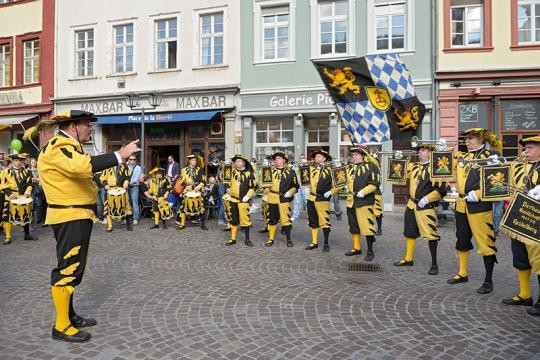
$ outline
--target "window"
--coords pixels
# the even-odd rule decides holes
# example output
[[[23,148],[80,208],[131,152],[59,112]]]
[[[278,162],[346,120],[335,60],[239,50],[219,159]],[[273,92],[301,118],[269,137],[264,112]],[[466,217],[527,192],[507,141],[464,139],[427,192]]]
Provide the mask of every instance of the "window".
[[[5,87],[10,86],[11,82],[11,71],[10,67],[11,65],[11,61],[10,44],[0,45],[0,87]]]
[[[39,40],[31,40],[23,42],[24,52],[24,84],[39,83]]]
[[[255,143],[256,159],[261,160],[270,155],[274,152],[280,150],[285,152],[290,158],[294,158],[293,126],[294,120],[289,120],[271,119],[265,120],[261,119],[256,122]]]
[[[224,54],[224,17],[223,12],[212,14],[200,15],[200,43],[201,65],[208,65],[223,64]]]
[[[156,69],[160,70],[165,69],[173,69],[177,68],[177,18],[172,18],[155,21],[155,26],[156,34],[155,32],[156,46]]]
[[[325,145],[328,145],[329,139],[329,119],[312,119],[306,121],[307,131],[307,142],[311,144],[316,143],[325,143]]]
[[[457,6],[451,8],[451,47],[468,46],[482,46],[483,38],[483,26],[482,22],[483,14],[483,6],[480,4],[477,5]]]
[[[406,48],[406,4],[404,3],[395,3],[382,5],[378,5],[375,7],[376,37],[376,50],[401,50]]]
[[[134,45],[133,24],[125,24],[112,27],[114,36],[113,42],[114,52],[114,73],[124,73],[133,71],[133,55]]]
[[[348,38],[349,6],[348,1],[326,1],[318,0],[318,23],[319,45],[320,55],[328,55],[347,54]]]
[[[517,13],[518,35],[518,40],[519,44],[523,44],[540,43],[540,0],[520,0],[518,3]]]
[[[262,16],[261,20],[263,49],[262,59],[267,60],[281,60],[289,58],[289,6],[281,6],[262,9]]]
[[[86,77],[93,76],[94,72],[94,29],[84,29],[86,30],[75,31],[76,51],[76,77]]]

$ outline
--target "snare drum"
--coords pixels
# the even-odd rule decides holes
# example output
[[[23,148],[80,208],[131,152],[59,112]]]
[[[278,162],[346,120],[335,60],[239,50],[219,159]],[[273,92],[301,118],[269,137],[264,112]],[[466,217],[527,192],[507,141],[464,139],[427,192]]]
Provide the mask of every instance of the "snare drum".
[[[188,215],[198,215],[204,212],[203,200],[201,192],[197,191],[189,191],[184,193],[184,212]]]
[[[160,214],[161,219],[164,220],[169,220],[173,218],[174,214],[171,206],[169,202],[165,199],[160,199],[158,202],[158,210]]]
[[[32,217],[31,218],[32,202],[32,198],[21,197],[14,199],[10,200],[9,222],[15,225],[23,226],[31,223]]]
[[[108,208],[108,215],[112,217],[112,219],[118,220],[126,217],[126,203],[127,201],[126,190],[122,188],[115,187],[107,190],[107,194]]]

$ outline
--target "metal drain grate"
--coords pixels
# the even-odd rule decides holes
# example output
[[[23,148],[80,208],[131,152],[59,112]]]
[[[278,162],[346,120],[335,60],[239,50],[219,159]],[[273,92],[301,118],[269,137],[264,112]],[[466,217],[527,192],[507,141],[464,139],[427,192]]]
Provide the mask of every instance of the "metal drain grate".
[[[349,263],[347,266],[348,270],[353,271],[374,272],[382,272],[383,270],[381,266],[382,265],[377,264],[365,263]]]

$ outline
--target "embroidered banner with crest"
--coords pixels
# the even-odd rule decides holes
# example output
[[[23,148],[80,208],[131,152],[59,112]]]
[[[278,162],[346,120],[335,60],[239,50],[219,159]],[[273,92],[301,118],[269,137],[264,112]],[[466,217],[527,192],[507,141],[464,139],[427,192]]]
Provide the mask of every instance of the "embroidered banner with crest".
[[[416,95],[410,74],[405,65],[397,54],[377,54],[354,59],[327,61],[314,61],[315,66],[334,102],[353,143],[382,142],[391,139],[391,129],[395,128],[402,132],[416,130],[425,115],[425,106],[421,103]]]

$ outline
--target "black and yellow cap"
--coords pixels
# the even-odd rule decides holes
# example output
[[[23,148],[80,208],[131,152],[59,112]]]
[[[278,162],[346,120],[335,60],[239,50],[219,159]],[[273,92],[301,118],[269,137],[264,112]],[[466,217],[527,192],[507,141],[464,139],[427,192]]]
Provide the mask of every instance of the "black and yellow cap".
[[[250,164],[249,160],[242,155],[241,154],[237,154],[235,155],[231,158],[231,162],[232,160],[233,162],[237,160],[237,159],[241,159],[247,164],[245,165]]]
[[[65,122],[77,121],[86,120],[93,122],[97,121],[97,119],[93,113],[79,110],[67,110],[53,116],[48,120],[55,124],[59,124]]]
[[[189,160],[192,159],[196,159],[197,157],[196,155],[192,154],[188,155],[185,157]]]
[[[418,150],[423,149],[421,148],[427,149],[431,151],[435,151],[437,148],[437,146],[433,144],[427,143],[425,143],[419,142],[417,146],[416,145],[416,150]]]
[[[464,135],[474,134],[477,135],[482,136],[485,140],[490,146],[493,149],[499,152],[503,151],[502,150],[502,143],[497,137],[495,134],[488,130],[483,128],[471,128],[466,130],[461,134]]]
[[[519,141],[521,145],[524,145],[533,143],[540,144],[540,135],[539,135],[531,137],[525,138],[524,138]]]
[[[13,153],[8,155],[8,157],[12,160],[19,159],[23,160],[28,158],[28,154],[24,153]]]
[[[351,147],[349,150],[350,153],[357,153],[361,154],[365,156],[369,155],[369,153],[367,149],[363,147],[357,146],[355,147]]]
[[[272,160],[275,160],[276,157],[280,157],[288,161],[289,159],[288,155],[287,155],[283,152],[280,151],[273,153],[271,157]]]
[[[152,176],[160,172],[163,173],[165,173],[165,169],[160,167],[157,167],[153,168],[153,169],[149,171],[149,175],[153,175]]]
[[[320,149],[313,151],[311,154],[312,157],[315,157],[315,155],[319,154],[323,155],[326,159],[326,161],[331,161],[332,159],[331,155],[329,153],[322,149]]]

